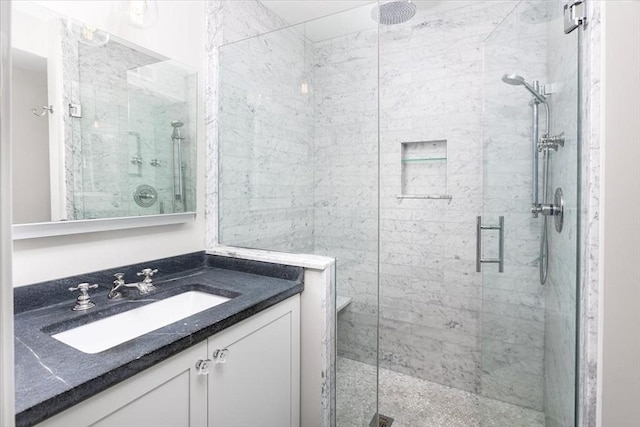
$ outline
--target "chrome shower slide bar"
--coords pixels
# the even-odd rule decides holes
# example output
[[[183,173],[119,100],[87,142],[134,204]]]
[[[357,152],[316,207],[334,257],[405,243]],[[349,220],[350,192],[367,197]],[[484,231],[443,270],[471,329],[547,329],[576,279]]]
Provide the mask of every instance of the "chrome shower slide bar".
[[[498,264],[498,270],[500,273],[504,273],[504,216],[499,216],[499,224],[496,226],[482,225],[482,217],[477,215],[476,234],[476,272],[481,272],[481,265],[484,263],[494,263]],[[499,230],[499,245],[498,258],[482,258],[482,230]]]

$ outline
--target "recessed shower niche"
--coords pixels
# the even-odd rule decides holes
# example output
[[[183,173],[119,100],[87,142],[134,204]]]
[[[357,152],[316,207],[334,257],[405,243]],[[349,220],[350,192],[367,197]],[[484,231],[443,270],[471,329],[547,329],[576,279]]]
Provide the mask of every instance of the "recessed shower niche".
[[[428,141],[401,142],[401,193],[400,198],[451,198],[447,194],[447,140],[430,140]]]

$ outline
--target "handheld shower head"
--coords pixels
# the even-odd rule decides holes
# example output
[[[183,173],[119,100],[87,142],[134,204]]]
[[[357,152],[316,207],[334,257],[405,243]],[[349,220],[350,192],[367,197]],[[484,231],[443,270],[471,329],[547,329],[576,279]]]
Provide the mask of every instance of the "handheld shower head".
[[[513,85],[521,85],[526,81],[523,77],[516,74],[504,74],[502,78],[502,81],[508,84]]]
[[[510,85],[516,86],[521,85],[526,89],[541,103],[546,104],[547,102],[547,97],[540,92],[537,86],[538,86],[536,81],[533,86],[527,82],[522,76],[515,74],[504,74],[502,77],[502,81]]]
[[[180,140],[184,139],[181,134],[181,130],[180,130],[184,125],[184,123],[178,120],[170,122],[172,127],[173,127],[173,131],[171,137],[173,139],[180,139]]]

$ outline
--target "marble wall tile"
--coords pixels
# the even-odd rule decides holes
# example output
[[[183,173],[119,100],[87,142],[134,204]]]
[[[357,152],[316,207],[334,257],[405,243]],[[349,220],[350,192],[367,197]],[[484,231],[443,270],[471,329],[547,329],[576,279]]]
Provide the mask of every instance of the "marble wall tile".
[[[598,331],[599,277],[600,154],[600,124],[601,106],[600,102],[601,84],[601,25],[602,1],[587,1],[587,24],[580,36],[582,41],[580,53],[581,99],[581,141],[580,160],[581,164],[580,237],[580,314],[579,356],[581,361],[579,368],[578,424],[587,427],[595,427],[597,423]]]
[[[482,350],[482,303],[499,316],[485,319],[484,331],[496,327],[486,335],[498,345],[518,345],[531,351],[516,352],[511,365],[486,357],[489,366],[532,366],[528,381],[503,375],[499,380],[517,392],[515,403],[542,408],[542,361],[544,298],[537,280],[536,260],[540,229],[526,216],[531,202],[525,196],[530,188],[528,131],[529,119],[525,95],[514,98],[499,79],[512,63],[522,62],[523,49],[537,48],[530,63],[518,64],[531,70],[536,67],[544,77],[544,19],[533,20],[520,35],[529,42],[505,57],[503,48],[513,46],[512,39],[496,47],[503,57],[494,69],[495,86],[502,91],[494,104],[504,109],[482,121],[483,89],[477,82],[482,79],[487,46],[483,41],[515,6],[509,2],[481,2],[463,11],[420,16],[406,24],[383,30],[380,36],[380,279],[380,352],[382,365],[441,383],[474,391],[482,391],[480,358],[468,357]],[[315,243],[330,252],[342,247],[375,254],[375,239],[367,239],[375,217],[364,216],[368,232],[345,218],[363,208],[376,208],[366,197],[375,202],[375,176],[363,174],[375,167],[375,151],[375,144],[358,143],[358,135],[341,138],[325,134],[332,130],[328,125],[358,120],[375,114],[370,95],[375,94],[375,86],[362,83],[353,87],[348,77],[356,76],[365,82],[372,80],[368,67],[361,65],[365,58],[375,58],[376,41],[372,32],[316,44],[318,64],[313,77],[323,95],[316,110],[322,126],[316,126],[316,151],[331,162],[328,179],[321,171],[317,204],[343,207],[348,210],[330,209],[330,220],[315,219],[334,226],[317,232]],[[401,190],[400,142],[447,139],[447,185],[454,198],[449,202],[396,199]],[[365,330],[367,321],[358,315],[375,316],[375,273],[366,280],[354,279],[365,268],[375,269],[374,261],[367,267],[355,257],[340,253],[352,261],[341,267],[338,255],[338,289],[355,299],[339,321],[339,353],[360,360],[371,361],[375,335],[356,336],[360,326]],[[486,212],[504,215],[505,205],[512,216],[508,261],[512,267],[505,276],[487,275],[483,294],[481,277],[474,273],[475,261],[474,242],[475,216],[482,208],[483,192],[490,197]],[[522,148],[491,150],[492,144],[483,143],[483,125],[492,118],[496,134],[512,144],[514,137],[523,141]],[[504,126],[505,112],[513,114],[509,106],[517,106],[521,126]],[[513,37],[527,13],[517,13],[511,27],[502,30]],[[483,186],[483,151],[489,157],[487,181]],[[467,351],[444,354],[441,349],[462,344]],[[538,354],[535,361],[519,362],[518,355]],[[350,100],[355,113],[350,116],[343,114]],[[348,230],[349,242],[343,242],[341,231]],[[500,327],[508,319],[514,327]],[[359,154],[359,165],[349,166]],[[490,395],[493,388],[487,385],[483,390]],[[357,200],[349,198],[356,187]],[[349,141],[357,150],[344,147]]]
[[[284,26],[283,22],[258,2],[222,2],[220,12],[224,17],[222,24],[222,45],[218,53],[222,67],[218,70],[219,96],[218,154],[225,160],[219,164],[218,174],[220,181],[218,189],[220,241],[229,245],[313,254],[314,215],[313,174],[313,107],[311,94],[300,93],[302,81],[309,73],[310,61],[304,61],[311,48],[309,42],[294,28],[252,37],[254,32],[263,33],[269,28]],[[241,26],[234,25],[240,21],[245,23]]]

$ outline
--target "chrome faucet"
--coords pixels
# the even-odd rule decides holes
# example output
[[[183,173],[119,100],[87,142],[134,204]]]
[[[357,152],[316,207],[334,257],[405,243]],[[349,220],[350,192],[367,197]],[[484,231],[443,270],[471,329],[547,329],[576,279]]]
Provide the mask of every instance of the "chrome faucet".
[[[142,282],[126,284],[124,278],[124,273],[115,273],[114,276],[116,278],[113,282],[112,288],[109,292],[108,297],[110,299],[118,298],[122,296],[117,290],[122,287],[133,287],[137,288],[140,295],[144,295],[156,289],[152,282],[151,276],[159,270],[147,268],[136,274],[139,276],[145,276]]]

